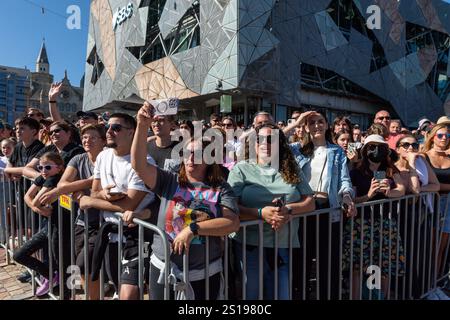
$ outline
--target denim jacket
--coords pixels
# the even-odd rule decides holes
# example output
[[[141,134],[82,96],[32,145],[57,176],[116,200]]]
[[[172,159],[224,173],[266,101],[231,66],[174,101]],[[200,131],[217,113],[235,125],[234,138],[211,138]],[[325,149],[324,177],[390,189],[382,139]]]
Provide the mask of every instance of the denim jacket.
[[[343,149],[338,146],[327,142],[327,171],[326,180],[322,182],[327,186],[327,190],[330,206],[332,208],[341,207],[342,198],[343,194],[348,192],[354,199],[354,192],[347,164],[347,158]],[[312,159],[307,157],[301,153],[301,147],[299,143],[290,144],[291,149],[298,164],[303,170],[304,166]]]

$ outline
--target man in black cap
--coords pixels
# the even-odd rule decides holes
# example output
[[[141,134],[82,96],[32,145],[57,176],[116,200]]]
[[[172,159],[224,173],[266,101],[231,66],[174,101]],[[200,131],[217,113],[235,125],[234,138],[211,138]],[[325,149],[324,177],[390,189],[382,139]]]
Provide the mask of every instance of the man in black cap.
[[[82,111],[78,111],[77,114],[76,114],[79,120],[79,128],[81,129],[85,126],[89,124],[93,125],[98,124],[98,115],[95,113],[91,111],[86,112]]]

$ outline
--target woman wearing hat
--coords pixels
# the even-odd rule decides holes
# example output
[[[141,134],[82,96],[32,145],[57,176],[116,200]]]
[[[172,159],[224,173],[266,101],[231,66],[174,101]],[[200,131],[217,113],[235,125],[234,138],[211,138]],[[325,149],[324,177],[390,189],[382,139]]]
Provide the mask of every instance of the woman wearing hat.
[[[356,219],[349,220],[346,226],[344,236],[344,246],[343,269],[349,272],[353,280],[352,285],[352,299],[359,299],[361,286],[360,271],[364,274],[370,265],[376,265],[380,267],[382,274],[381,287],[385,296],[388,291],[388,278],[390,273],[396,271],[400,274],[404,272],[404,261],[403,248],[398,233],[396,219],[388,216],[389,204],[375,205],[372,213],[370,206],[358,211],[358,215]],[[391,198],[399,198],[405,194],[405,189],[398,171],[392,163],[389,156],[389,146],[383,137],[379,135],[369,135],[366,139],[361,152],[362,159],[358,167],[349,173],[356,193],[355,203],[360,203]],[[398,262],[391,258],[390,252],[394,253],[393,257],[398,257]],[[396,248],[399,241],[400,247]],[[362,236],[360,230],[364,230]]]

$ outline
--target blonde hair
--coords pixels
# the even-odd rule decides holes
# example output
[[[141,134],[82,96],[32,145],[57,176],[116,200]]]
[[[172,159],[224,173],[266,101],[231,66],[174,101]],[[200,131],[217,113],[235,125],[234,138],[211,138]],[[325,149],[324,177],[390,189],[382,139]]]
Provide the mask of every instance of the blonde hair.
[[[436,124],[432,129],[427,135],[424,145],[421,151],[421,152],[425,153],[429,151],[433,148],[434,144],[434,140],[433,142],[434,137],[438,131],[444,128],[446,128],[448,133],[450,131],[448,126],[445,124]],[[449,145],[449,140],[447,143],[447,149]]]

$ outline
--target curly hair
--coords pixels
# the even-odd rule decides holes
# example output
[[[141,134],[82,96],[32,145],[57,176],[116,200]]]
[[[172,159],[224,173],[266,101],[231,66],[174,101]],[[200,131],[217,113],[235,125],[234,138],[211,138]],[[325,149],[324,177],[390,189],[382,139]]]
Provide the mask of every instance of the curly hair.
[[[301,182],[299,171],[299,167],[289,146],[287,139],[282,130],[281,130],[276,126],[272,124],[267,123],[262,125],[255,128],[256,134],[258,136],[260,131],[264,128],[269,128],[272,130],[277,130],[279,133],[279,165],[279,171],[284,181],[288,184],[295,185]],[[249,161],[250,155],[250,139],[247,139],[245,145],[245,160]]]

